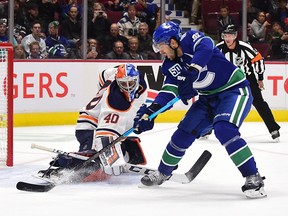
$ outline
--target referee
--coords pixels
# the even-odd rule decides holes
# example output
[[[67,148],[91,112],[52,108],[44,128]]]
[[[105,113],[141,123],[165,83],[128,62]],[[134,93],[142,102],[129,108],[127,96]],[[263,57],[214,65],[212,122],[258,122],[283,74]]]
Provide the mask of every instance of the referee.
[[[263,120],[271,135],[274,141],[279,142],[280,133],[279,132],[280,126],[276,123],[273,115],[267,103],[262,96],[261,90],[264,90],[263,75],[265,68],[264,62],[263,58],[259,52],[255,49],[248,43],[238,40],[237,39],[237,27],[234,25],[228,25],[224,31],[223,31],[221,36],[223,40],[216,45],[229,61],[240,68],[245,72],[246,76],[250,83],[252,94],[254,98],[253,105]]]

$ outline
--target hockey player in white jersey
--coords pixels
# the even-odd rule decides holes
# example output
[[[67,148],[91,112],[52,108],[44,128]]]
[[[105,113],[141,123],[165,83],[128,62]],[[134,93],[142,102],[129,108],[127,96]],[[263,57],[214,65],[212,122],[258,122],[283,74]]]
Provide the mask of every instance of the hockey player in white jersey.
[[[110,68],[102,72],[106,82],[104,84],[103,79],[99,80],[100,89],[93,99],[81,110],[77,122],[75,135],[80,145],[79,147],[78,154],[89,156],[102,149],[126,131],[133,127],[133,119],[141,105],[146,102],[147,92],[146,83],[142,75],[133,64],[123,64],[114,68]],[[109,175],[119,175],[122,171],[122,166],[127,162],[134,164],[145,164],[146,160],[140,145],[140,138],[135,137],[128,137],[120,143],[118,143],[108,151],[100,155],[100,163],[93,165],[92,170],[98,171],[98,177],[93,174],[93,180],[107,178],[99,170],[103,171]],[[56,159],[50,162],[51,167],[48,170],[40,171],[43,176],[48,177],[52,175],[58,175],[60,170],[66,169],[70,169],[83,162],[76,158],[59,155]],[[91,180],[90,170],[87,174],[83,175],[84,181]],[[52,167],[60,167],[55,169]]]

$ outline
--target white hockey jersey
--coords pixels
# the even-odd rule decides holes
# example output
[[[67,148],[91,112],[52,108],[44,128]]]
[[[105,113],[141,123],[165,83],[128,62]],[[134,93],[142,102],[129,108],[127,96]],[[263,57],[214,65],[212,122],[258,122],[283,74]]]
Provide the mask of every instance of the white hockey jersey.
[[[131,102],[127,101],[124,96],[121,92],[115,80],[109,79],[102,87],[91,101],[80,111],[80,115],[77,121],[76,130],[95,130],[94,138],[102,136],[114,136],[118,137],[122,134],[128,130],[133,127],[134,119],[138,110],[143,103],[145,103],[147,95],[147,86],[145,81],[142,75],[140,77],[140,84],[135,96],[135,99]]]

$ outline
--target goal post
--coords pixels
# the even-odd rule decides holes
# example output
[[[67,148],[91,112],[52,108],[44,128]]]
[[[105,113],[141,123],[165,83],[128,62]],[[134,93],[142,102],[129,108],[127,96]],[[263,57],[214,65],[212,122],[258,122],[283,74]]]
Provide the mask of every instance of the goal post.
[[[9,43],[0,43],[0,165],[13,166],[13,57],[14,59],[13,45]]]

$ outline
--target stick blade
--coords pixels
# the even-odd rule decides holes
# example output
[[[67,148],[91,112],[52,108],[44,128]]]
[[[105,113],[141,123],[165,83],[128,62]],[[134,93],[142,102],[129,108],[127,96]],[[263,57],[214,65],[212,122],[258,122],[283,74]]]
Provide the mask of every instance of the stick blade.
[[[197,177],[197,176],[205,166],[212,156],[212,154],[207,150],[205,150],[195,163],[190,169],[189,171],[185,173],[185,174],[190,182]]]
[[[36,184],[24,182],[22,182],[21,181],[17,183],[16,186],[17,189],[22,191],[35,192],[47,192],[54,188],[55,186],[55,184],[49,183],[48,182],[41,184]]]

